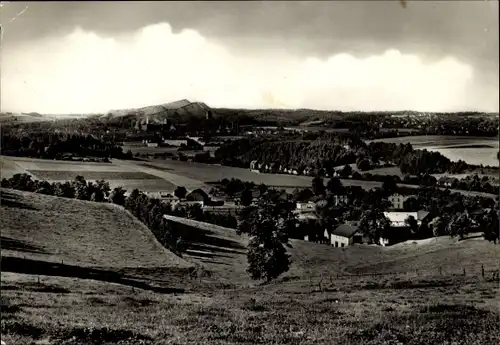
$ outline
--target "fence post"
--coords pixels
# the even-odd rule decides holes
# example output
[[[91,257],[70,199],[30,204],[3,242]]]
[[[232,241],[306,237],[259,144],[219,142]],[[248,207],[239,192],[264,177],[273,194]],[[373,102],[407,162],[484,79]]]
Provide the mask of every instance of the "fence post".
[[[481,267],[482,277],[483,279],[485,275],[484,269],[484,265],[482,263]]]
[[[40,278],[41,277],[37,276],[37,284],[40,285]]]
[[[466,271],[464,266],[463,269],[463,276],[466,276]]]
[[[416,271],[416,275],[419,276],[419,272],[417,268]]]
[[[442,275],[442,267],[439,267],[439,274]]]

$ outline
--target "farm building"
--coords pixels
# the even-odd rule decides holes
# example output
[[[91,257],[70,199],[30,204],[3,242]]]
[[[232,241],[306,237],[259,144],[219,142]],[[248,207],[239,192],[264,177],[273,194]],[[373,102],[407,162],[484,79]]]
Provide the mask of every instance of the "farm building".
[[[297,202],[296,205],[296,210],[299,212],[314,212],[316,209],[316,203],[315,203],[311,201],[307,202]]]
[[[187,139],[164,139],[164,143],[171,146],[179,147],[182,145],[187,145]]]
[[[385,217],[387,217],[390,222],[394,237],[390,239],[386,238],[380,238],[380,244],[384,246],[389,245],[395,244],[399,242],[401,238],[404,239],[409,229],[409,227],[406,221],[411,215],[416,221],[418,226],[420,227],[424,221],[430,221],[430,213],[424,210],[416,212],[384,212]]]
[[[199,188],[193,190],[186,195],[186,200],[189,201],[196,201],[209,202],[210,198],[208,194],[203,190]]]
[[[334,229],[329,236],[330,244],[335,247],[344,247],[352,245],[356,243],[362,243],[363,239],[362,235],[358,231],[358,227],[357,223],[353,222],[349,222],[347,223],[341,224]]]
[[[391,195],[388,199],[391,204],[392,209],[398,210],[402,210],[404,205],[404,202],[409,198],[408,196],[404,196],[398,193],[394,193],[396,194]]]
[[[391,227],[398,228],[405,227],[407,226],[405,221],[408,217],[413,216],[417,221],[418,225],[421,225],[422,221],[427,220],[430,214],[426,211],[422,210],[417,212],[384,212],[384,215],[388,218],[391,223]]]
[[[172,192],[164,191],[157,191],[153,192],[147,192],[145,193],[148,197],[160,199],[167,201],[178,201],[178,199],[176,196],[172,195]]]
[[[333,199],[334,201],[334,205],[337,206],[342,204],[346,204],[349,203],[349,200],[348,196],[344,195],[335,195]]]

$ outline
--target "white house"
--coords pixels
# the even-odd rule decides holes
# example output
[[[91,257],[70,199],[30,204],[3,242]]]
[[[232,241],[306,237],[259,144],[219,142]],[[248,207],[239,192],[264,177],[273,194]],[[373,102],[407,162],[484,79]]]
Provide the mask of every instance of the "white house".
[[[344,247],[352,245],[355,243],[362,243],[362,235],[358,233],[358,228],[357,223],[345,223],[336,227],[332,232],[329,237],[331,245],[335,247]]]
[[[316,214],[311,212],[307,213],[300,213],[297,215],[297,219],[300,221],[313,220],[318,220],[318,218]]]
[[[158,147],[158,143],[154,142],[148,142],[147,145],[147,147]]]
[[[297,202],[296,205],[296,210],[300,212],[308,212],[306,211],[314,212],[316,209],[316,203],[315,203],[311,201],[307,202]]]
[[[349,202],[348,196],[344,195],[335,195],[333,199],[334,201],[335,206],[337,206],[341,204],[345,204]]]
[[[384,212],[384,216],[390,220],[391,228],[396,229],[403,229],[408,227],[405,221],[408,217],[412,216],[417,221],[417,225],[420,226],[425,219],[431,214],[424,210],[416,212]],[[384,246],[389,245],[390,243],[389,239],[385,238],[380,238],[380,244]]]
[[[394,193],[396,194],[391,195],[388,199],[391,204],[392,209],[399,210],[403,209],[404,207],[404,203],[409,197],[410,196],[405,196],[398,193]]]
[[[405,221],[408,217],[412,216],[417,220],[417,224],[420,226],[422,222],[429,214],[429,212],[425,211],[421,210],[423,211],[413,212],[384,212],[385,217],[386,217],[390,220],[391,226],[396,228],[401,227],[405,227],[407,226],[405,222]]]

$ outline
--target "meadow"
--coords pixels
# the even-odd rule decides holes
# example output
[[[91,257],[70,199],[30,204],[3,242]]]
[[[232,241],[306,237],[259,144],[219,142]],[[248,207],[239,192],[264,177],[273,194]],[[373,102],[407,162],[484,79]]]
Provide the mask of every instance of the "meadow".
[[[103,179],[109,183],[111,188],[122,187],[130,191],[136,188],[145,192],[173,192],[177,186],[183,186],[190,190],[201,188],[208,192],[212,188],[211,184],[225,178],[234,178],[259,184],[263,183],[270,187],[281,189],[291,193],[297,188],[310,188],[312,184],[312,177],[281,174],[255,173],[248,169],[202,163],[157,159],[134,161],[113,159],[112,163],[95,163],[60,161],[14,157],[0,156],[2,178],[8,178],[17,173],[29,173],[34,179],[45,180],[51,182],[59,182],[72,180],[79,175],[90,181]],[[344,179],[342,183],[346,186],[359,186],[367,190],[381,186],[381,182]],[[370,170],[371,173],[383,174],[385,173],[398,175],[399,168],[392,167]],[[464,191],[453,191],[468,195],[478,195],[492,198],[492,194]],[[418,188],[414,185],[403,185],[412,188]]]
[[[73,181],[77,176],[82,176],[89,181],[104,180],[110,183],[111,188],[120,187],[130,190],[137,188],[147,192],[166,191],[173,191],[177,185],[170,181],[156,175],[134,169],[132,165],[124,167],[117,164],[107,163],[59,161],[5,156],[0,156],[1,170],[2,178],[8,178],[17,173],[29,173],[34,179],[45,180],[51,182]]]
[[[202,234],[190,241],[191,250],[182,259],[162,248],[145,227],[121,207],[2,189],[2,260],[1,335],[6,344],[311,344],[439,344],[490,345],[500,342],[497,282],[490,278],[492,270],[498,269],[500,246],[473,239],[460,241],[440,237],[426,242],[410,242],[387,248],[364,245],[341,248],[295,240],[291,244],[292,267],[290,271],[273,283],[260,285],[250,281],[245,273],[244,249],[228,252],[227,239],[244,246],[247,241],[232,230],[214,226],[198,226],[195,221],[181,220]],[[488,271],[484,278],[471,270],[464,276],[458,273],[465,267],[484,263]],[[219,258],[199,258],[209,245]],[[357,269],[369,274],[348,276]],[[445,267],[442,277],[435,270],[441,266]],[[196,250],[196,246],[205,246],[204,250]],[[16,259],[25,265],[14,265]],[[399,274],[388,274],[398,269]]]

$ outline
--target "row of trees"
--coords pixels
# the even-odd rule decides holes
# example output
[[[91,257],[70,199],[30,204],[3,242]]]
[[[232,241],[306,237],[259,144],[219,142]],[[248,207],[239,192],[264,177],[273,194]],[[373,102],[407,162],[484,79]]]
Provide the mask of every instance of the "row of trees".
[[[124,153],[122,148],[113,144],[103,142],[90,135],[58,133],[41,133],[37,132],[23,133],[14,133],[2,130],[1,142],[2,148],[2,154],[6,155],[52,159],[63,159],[63,156],[67,154],[83,157],[118,158],[132,158],[132,153],[129,151]]]
[[[222,146],[215,152],[215,159],[222,164],[248,168],[251,162],[256,161],[263,166],[268,166],[272,172],[279,172],[280,168],[296,169],[299,176],[307,170],[309,174],[324,176],[333,176],[338,166],[344,165],[355,164],[360,171],[367,171],[382,161],[388,164],[394,164],[399,167],[402,173],[406,175],[427,175],[441,173],[457,174],[473,170],[479,167],[469,165],[463,161],[453,162],[442,154],[425,150],[415,150],[410,143],[400,144],[380,142],[371,142],[368,146],[350,133],[341,135],[330,133],[321,136],[317,136],[315,140],[303,140],[303,135],[298,137],[294,140],[254,139],[245,138]],[[345,178],[353,174],[352,169],[345,167],[336,172]]]

